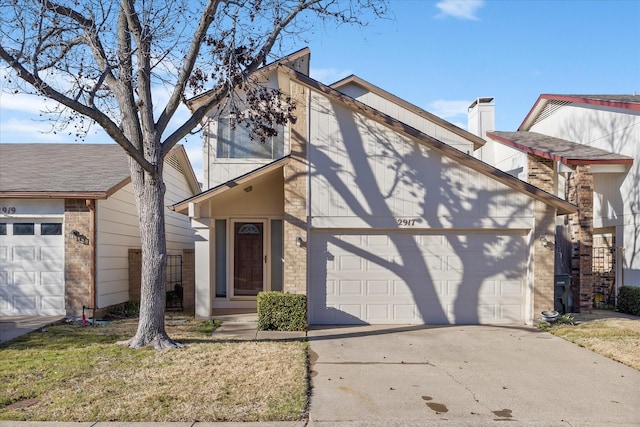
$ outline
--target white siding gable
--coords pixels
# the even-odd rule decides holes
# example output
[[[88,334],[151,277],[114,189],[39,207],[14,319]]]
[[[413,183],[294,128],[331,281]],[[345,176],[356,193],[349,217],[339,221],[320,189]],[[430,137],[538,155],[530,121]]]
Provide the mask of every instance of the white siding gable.
[[[132,184],[128,184],[105,200],[98,200],[96,206],[97,245],[96,252],[96,302],[98,307],[104,307],[129,300],[128,289],[128,248],[140,248],[139,223],[135,203]]]
[[[473,153],[474,149],[472,142],[402,106],[375,93],[368,90],[357,84],[352,83],[340,87],[339,91],[359,101],[424,133],[456,148],[468,154]]]
[[[436,150],[399,134],[384,126],[336,103],[331,102],[321,94],[312,93],[310,105],[310,141],[309,156],[311,180],[311,221],[313,227],[362,228],[393,228],[408,226],[418,228],[530,228],[533,222],[533,203],[529,197],[443,155]]]
[[[129,249],[141,248],[139,224],[133,189],[133,185],[129,183],[105,200],[97,200],[96,219],[97,230],[96,271],[97,307],[104,307],[128,301],[129,297],[128,256]],[[166,244],[168,254],[181,254],[183,249],[194,249],[195,234],[187,216],[171,211],[165,207]],[[184,172],[174,158],[169,158],[164,165],[164,179],[166,187],[165,206],[172,205],[193,195]]]
[[[203,170],[204,190],[211,188],[243,175],[271,162],[275,159],[243,158],[217,158],[217,122],[220,117],[224,117],[229,113],[221,112],[214,108],[207,114],[203,139],[203,159],[204,157]],[[277,75],[275,71],[269,74],[261,84],[273,89],[278,89],[278,84]],[[290,151],[288,131],[285,125],[284,136],[284,156],[288,155]],[[243,94],[239,94],[240,100]]]

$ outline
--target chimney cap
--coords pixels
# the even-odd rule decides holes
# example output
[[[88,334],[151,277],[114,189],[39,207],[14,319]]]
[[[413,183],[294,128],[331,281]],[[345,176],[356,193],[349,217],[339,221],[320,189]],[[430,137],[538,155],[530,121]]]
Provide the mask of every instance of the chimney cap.
[[[494,97],[479,97],[475,99],[469,107],[469,110],[473,109],[476,105],[480,104],[484,104],[491,103],[494,99]]]

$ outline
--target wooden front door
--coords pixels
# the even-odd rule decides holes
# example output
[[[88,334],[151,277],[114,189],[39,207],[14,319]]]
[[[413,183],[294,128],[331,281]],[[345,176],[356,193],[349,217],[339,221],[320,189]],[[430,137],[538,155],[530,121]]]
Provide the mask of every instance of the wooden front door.
[[[261,222],[234,222],[234,283],[233,296],[255,296],[264,289],[264,268],[265,264],[264,255],[264,224]]]

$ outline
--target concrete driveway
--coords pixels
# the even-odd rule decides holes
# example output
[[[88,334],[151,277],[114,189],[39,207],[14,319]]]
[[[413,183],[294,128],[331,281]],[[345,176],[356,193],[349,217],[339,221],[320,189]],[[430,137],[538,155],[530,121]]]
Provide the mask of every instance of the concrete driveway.
[[[46,326],[61,320],[64,316],[24,316],[4,317],[0,317],[0,343],[6,342],[28,333]]]
[[[310,425],[394,425],[401,426],[426,425],[516,425],[575,426],[640,425],[640,372],[532,327],[447,326],[433,327],[357,326],[346,327],[315,328],[308,332],[311,355],[312,394],[310,412]]]

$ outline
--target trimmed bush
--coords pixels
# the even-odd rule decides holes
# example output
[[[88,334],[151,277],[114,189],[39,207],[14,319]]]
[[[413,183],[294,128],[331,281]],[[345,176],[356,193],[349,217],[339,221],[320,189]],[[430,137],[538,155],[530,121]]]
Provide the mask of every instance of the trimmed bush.
[[[621,312],[630,314],[640,316],[640,287],[632,286],[622,286],[619,288],[618,301],[618,310]]]
[[[270,292],[260,292],[257,297],[258,325],[258,329],[263,330],[296,331],[307,331],[307,301],[305,295],[281,293],[283,292],[268,291]]]

